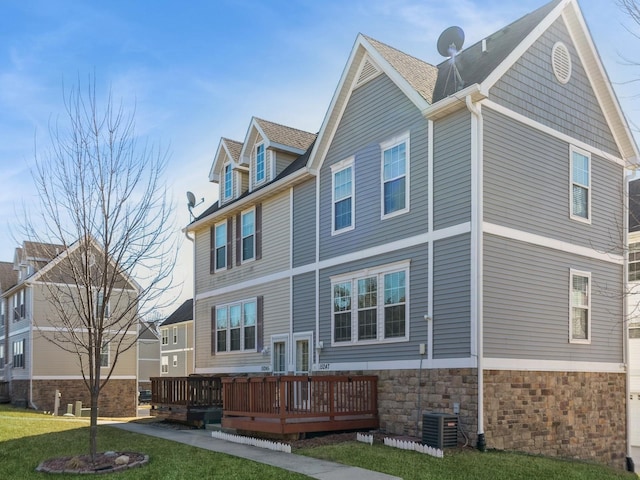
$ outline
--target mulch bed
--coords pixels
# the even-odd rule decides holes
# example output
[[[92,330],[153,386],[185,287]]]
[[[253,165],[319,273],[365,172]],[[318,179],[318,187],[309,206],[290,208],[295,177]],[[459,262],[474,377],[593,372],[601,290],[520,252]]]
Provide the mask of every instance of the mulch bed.
[[[43,461],[36,469],[37,471],[49,473],[84,474],[110,473],[140,466],[148,463],[149,459],[148,455],[136,452],[103,452],[96,454],[95,463],[92,463],[90,455],[80,455],[69,457],[54,458]],[[115,461],[123,456],[128,457],[128,462],[124,464],[120,464]]]

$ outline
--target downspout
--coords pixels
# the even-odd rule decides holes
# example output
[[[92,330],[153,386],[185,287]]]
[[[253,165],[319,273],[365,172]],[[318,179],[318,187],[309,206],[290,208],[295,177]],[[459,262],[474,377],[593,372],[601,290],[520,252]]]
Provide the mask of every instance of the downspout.
[[[465,97],[467,109],[472,113],[471,136],[471,162],[472,222],[471,253],[472,263],[471,267],[472,275],[471,284],[476,286],[471,291],[472,307],[472,312],[475,311],[476,319],[477,387],[477,448],[481,451],[486,451],[486,443],[484,431],[484,401],[483,356],[483,211],[483,121],[481,109],[472,102],[471,95]]]
[[[628,325],[629,321],[628,314],[628,304],[631,294],[628,288],[628,238],[629,204],[630,200],[629,195],[629,182],[635,174],[633,172],[624,179],[623,192],[623,251],[623,288],[626,293],[623,297],[623,362],[625,370],[625,407],[626,429],[626,467],[627,471],[634,472],[635,468],[631,452],[631,417],[630,394],[630,384],[631,380],[629,358],[629,344]]]
[[[193,270],[192,314],[193,325],[192,332],[192,358],[193,372],[194,374],[196,369],[195,367],[196,363],[195,352],[196,352],[195,345],[195,333],[196,329],[195,327],[196,295],[196,280],[195,263],[194,261]],[[185,236],[192,244],[192,259],[196,260],[195,259],[195,238],[189,237],[189,233],[185,228]],[[185,343],[187,340],[187,334],[188,328],[184,327],[186,328],[185,335]],[[162,360],[162,345],[160,348],[160,357]],[[185,370],[188,367],[187,362],[185,362]],[[186,376],[188,376],[189,372],[186,372]],[[185,351],[185,357],[188,355]]]

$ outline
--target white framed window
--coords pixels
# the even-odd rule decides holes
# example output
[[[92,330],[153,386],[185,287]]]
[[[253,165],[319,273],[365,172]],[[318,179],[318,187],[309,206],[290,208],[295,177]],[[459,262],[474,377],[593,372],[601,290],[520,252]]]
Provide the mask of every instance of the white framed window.
[[[340,233],[346,231],[353,230],[355,223],[355,200],[354,191],[355,187],[354,174],[354,156],[331,166],[332,175],[332,234]]]
[[[570,269],[570,297],[569,342],[587,344],[591,342],[591,273]]]
[[[12,358],[13,368],[25,368],[25,340],[23,339],[18,341],[14,341],[12,344]]]
[[[168,339],[169,337],[168,328],[165,328],[161,329],[161,337],[162,339],[161,344],[164,345],[168,345]]]
[[[110,316],[110,303],[108,300],[105,305],[104,302],[104,294],[102,291],[98,291],[96,297],[96,311],[98,315],[99,315],[102,309],[104,303],[104,318],[109,318]]]
[[[101,348],[100,357],[100,366],[103,367],[109,367],[110,363],[110,349],[109,342],[104,342]]]
[[[256,146],[255,155],[255,184],[261,183],[265,180],[266,176],[266,169],[265,150],[264,145],[265,144],[261,143]]]
[[[13,320],[16,321],[26,318],[26,293],[25,289],[22,289],[13,296]]]
[[[408,132],[381,144],[380,147],[382,152],[381,165],[381,218],[385,218],[393,216],[409,211],[409,134]]]
[[[272,373],[277,374],[286,374],[288,371],[288,365],[289,361],[288,348],[289,338],[288,334],[283,334],[279,335],[273,335],[271,338]]]
[[[243,351],[256,351],[257,325],[257,301],[255,298],[245,301],[217,306],[215,311],[216,329],[216,353]]]
[[[172,359],[172,363],[173,367],[177,367],[178,365],[178,355],[174,354]]]
[[[636,282],[640,281],[640,242],[629,243],[628,252],[628,281],[632,282]]]
[[[572,146],[570,147],[570,178],[571,176],[570,195],[571,202],[570,209],[570,216],[572,219],[587,223],[591,223],[591,157],[590,153]]]
[[[241,258],[242,262],[255,259],[256,251],[256,242],[255,233],[256,229],[255,214],[255,209],[250,210],[242,213],[241,216]]]
[[[215,258],[214,263],[214,271],[222,270],[227,268],[227,262],[228,254],[227,249],[228,239],[227,222],[226,220],[214,226],[214,254]]]
[[[233,190],[232,167],[230,163],[226,163],[223,168],[223,182],[224,180],[223,196],[224,200],[229,200],[232,196]]]
[[[4,341],[1,343],[0,344],[0,368],[4,368],[5,362]]]
[[[3,329],[4,328],[5,320],[5,303],[4,299],[0,298],[0,325]]]
[[[167,374],[168,372],[169,361],[168,356],[162,356],[161,359],[161,374]]]
[[[331,278],[332,288],[332,345],[405,341],[409,340],[409,262],[407,261],[337,276]]]
[[[179,327],[175,326],[173,328],[173,344],[177,344],[178,342],[178,328]]]

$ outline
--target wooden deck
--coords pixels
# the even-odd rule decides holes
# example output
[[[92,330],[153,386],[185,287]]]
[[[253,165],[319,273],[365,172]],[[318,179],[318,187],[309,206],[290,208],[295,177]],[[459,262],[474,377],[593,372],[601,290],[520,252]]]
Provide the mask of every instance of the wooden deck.
[[[208,376],[194,376],[185,377],[151,377],[151,415],[161,417],[173,421],[198,425],[207,421],[207,416],[221,416],[222,404],[222,385],[220,377]]]
[[[377,405],[377,376],[265,376],[263,377],[228,377],[222,379],[224,399],[222,426],[239,430],[277,434],[289,434],[296,433],[378,428],[379,424]]]

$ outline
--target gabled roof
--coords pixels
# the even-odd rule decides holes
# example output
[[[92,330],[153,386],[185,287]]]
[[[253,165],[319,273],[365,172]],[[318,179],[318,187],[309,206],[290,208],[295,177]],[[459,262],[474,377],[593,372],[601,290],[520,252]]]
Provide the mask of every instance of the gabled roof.
[[[239,163],[240,154],[243,144],[240,142],[223,137],[220,141],[209,174],[209,181],[216,183],[220,182],[220,177],[219,173],[221,169],[221,163],[227,159],[231,160],[234,167]]]
[[[12,262],[0,262],[0,292],[8,290],[12,287],[16,285],[18,281],[18,273],[14,270]]]
[[[162,322],[161,326],[166,326],[193,320],[193,299],[188,299],[179,307],[163,322]]]
[[[254,117],[255,122],[269,142],[270,144],[274,145],[292,147],[303,152],[307,150],[316,137],[316,134],[283,125]]]
[[[66,249],[63,245],[46,243],[28,241],[24,241],[22,251],[23,259],[31,259],[36,260],[49,261],[53,259]]]

